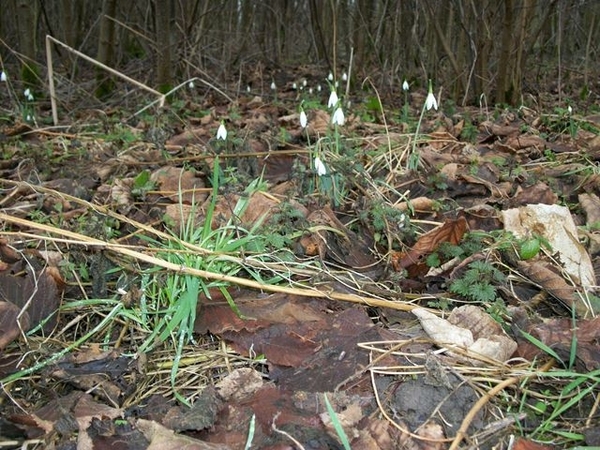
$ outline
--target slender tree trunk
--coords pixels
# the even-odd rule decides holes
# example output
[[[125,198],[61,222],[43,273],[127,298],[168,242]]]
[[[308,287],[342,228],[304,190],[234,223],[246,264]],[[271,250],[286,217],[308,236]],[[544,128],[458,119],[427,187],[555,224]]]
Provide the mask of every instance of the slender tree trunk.
[[[156,78],[157,90],[164,93],[169,91],[172,86],[172,68],[171,45],[171,30],[172,0],[156,0],[155,5],[156,66]]]
[[[513,38],[514,9],[513,0],[505,0],[504,5],[503,36],[502,34],[496,87],[496,96],[495,100],[500,103],[506,102],[510,95],[508,95],[510,75],[511,72],[510,67],[512,66],[511,59],[511,51],[514,45]]]
[[[39,68],[36,62],[36,32],[37,28],[36,23],[36,2],[25,0],[19,0],[17,4],[18,38],[19,36],[19,51],[25,57],[22,62],[21,75],[23,81],[25,85],[33,87],[39,84]]]
[[[107,17],[115,17],[116,11],[117,0],[104,0],[102,8],[102,16],[100,20],[100,33],[98,43],[98,49],[97,60],[103,64],[110,66],[114,66],[115,30],[114,22]],[[108,74],[100,68],[96,68],[96,88],[95,93],[98,98],[103,98],[111,93],[114,89],[114,83]]]

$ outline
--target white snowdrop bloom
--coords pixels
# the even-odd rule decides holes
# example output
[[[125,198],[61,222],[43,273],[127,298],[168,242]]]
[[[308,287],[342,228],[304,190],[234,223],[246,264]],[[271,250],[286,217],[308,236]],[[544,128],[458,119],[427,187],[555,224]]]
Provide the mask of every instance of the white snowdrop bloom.
[[[404,91],[408,91],[409,89],[409,85],[407,81],[408,80],[404,80],[403,85],[402,83],[402,88]]]
[[[299,119],[302,128],[306,128],[306,127],[308,123],[308,119],[306,114],[304,110],[301,110]]]
[[[328,101],[328,108],[333,108],[337,106],[339,99],[335,90],[332,90]]]
[[[277,87],[274,81],[273,80],[270,86],[271,90],[276,90],[277,88]]]
[[[227,138],[227,130],[223,122],[222,121],[217,131],[217,140],[226,140]]]
[[[28,101],[33,101],[34,99],[34,98],[29,88],[28,88],[24,91],[24,95]]]
[[[292,89],[295,90],[298,88],[297,84],[295,81],[292,85]]]
[[[429,110],[433,107],[436,111],[438,108],[437,100],[433,92],[432,83],[430,79],[429,81],[429,88],[425,103],[426,109]]]
[[[307,80],[305,79],[303,79],[302,82],[303,87],[306,87],[307,85]]]
[[[343,111],[341,107],[338,107],[335,111],[332,117],[332,123],[335,125],[343,126],[345,122],[345,117]]]
[[[319,83],[317,86],[317,91],[320,92],[322,91],[322,87]]]
[[[346,82],[348,80],[348,76],[346,72],[344,72],[342,76],[342,81]]]
[[[314,159],[314,166],[318,176],[322,176],[327,174],[327,170],[325,165],[319,157],[320,156],[316,156]]]
[[[193,81],[190,81],[188,84],[188,88],[190,89],[194,89],[195,85]]]
[[[433,107],[436,111],[438,108],[438,106],[436,98],[432,91],[430,91],[427,96],[425,103],[425,105],[427,110],[431,110]]]
[[[0,81],[2,82],[6,82],[7,80],[7,76],[5,72],[3,71],[1,72],[0,73]]]
[[[310,87],[309,90],[309,94],[312,95],[313,93],[314,92],[312,87]]]
[[[329,81],[333,81],[333,76],[332,72],[329,72],[327,80],[328,79]]]
[[[567,108],[568,114],[571,115],[573,111],[573,110],[571,106],[570,104]]]

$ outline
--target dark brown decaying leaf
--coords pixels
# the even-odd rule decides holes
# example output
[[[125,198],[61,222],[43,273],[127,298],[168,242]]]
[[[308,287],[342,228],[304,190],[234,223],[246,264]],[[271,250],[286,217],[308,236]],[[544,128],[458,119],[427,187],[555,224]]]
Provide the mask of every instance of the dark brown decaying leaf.
[[[600,348],[598,344],[600,340],[600,316],[590,320],[580,319],[576,321],[576,328],[573,329],[573,320],[568,318],[551,319],[541,323],[520,325],[521,327],[525,326],[525,331],[535,337],[556,352],[564,361],[569,361],[574,332],[577,340],[576,352],[578,365],[582,365],[587,371],[592,371],[600,368]],[[531,360],[544,353],[538,347],[521,337],[519,340],[518,355]]]
[[[4,302],[0,302],[0,350],[4,349],[7,345],[15,339],[21,334],[21,330],[25,331],[29,329],[30,320],[29,319],[29,315],[25,313],[18,319],[18,317],[21,309],[12,303],[2,301]],[[18,320],[20,321],[21,327],[19,327]]]
[[[455,220],[449,220],[438,227],[422,235],[412,248],[405,255],[396,254],[392,255],[392,263],[396,271],[404,269],[414,264],[421,262],[422,258],[434,252],[442,242],[448,242],[456,246],[461,240],[467,229],[467,221],[463,216]]]

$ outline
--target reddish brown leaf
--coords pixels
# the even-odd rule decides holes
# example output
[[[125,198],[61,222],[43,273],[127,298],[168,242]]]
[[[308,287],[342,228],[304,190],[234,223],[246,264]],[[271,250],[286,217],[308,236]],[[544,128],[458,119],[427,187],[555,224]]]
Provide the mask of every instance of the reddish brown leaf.
[[[552,450],[553,447],[548,446],[541,444],[528,440],[522,438],[518,438],[513,446],[513,450]]]
[[[398,271],[406,268],[421,261],[423,257],[428,255],[435,251],[442,242],[448,242],[456,246],[461,240],[467,229],[467,221],[463,216],[455,220],[449,220],[440,226],[422,235],[410,251],[396,260],[392,259],[394,269]]]
[[[21,330],[17,321],[17,318],[20,312],[20,308],[9,302],[0,302],[0,350],[4,349],[7,345],[15,339],[21,334]],[[27,312],[20,317],[21,327],[24,331],[29,329],[29,317]]]
[[[543,323],[526,325],[525,331],[538,339],[553,350],[564,360],[569,360],[573,338],[572,319],[567,318],[549,320]],[[576,351],[578,363],[590,371],[600,368],[600,349],[597,344],[600,340],[600,317],[588,320],[579,318],[575,332],[577,343]],[[520,356],[531,360],[544,352],[521,337],[517,351]]]

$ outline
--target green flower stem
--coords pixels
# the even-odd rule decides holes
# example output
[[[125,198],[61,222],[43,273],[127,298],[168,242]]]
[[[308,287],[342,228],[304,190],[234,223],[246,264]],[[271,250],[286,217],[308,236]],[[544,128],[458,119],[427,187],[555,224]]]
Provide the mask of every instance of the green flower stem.
[[[413,141],[412,148],[407,160],[407,170],[415,170],[418,168],[420,161],[420,156],[417,152],[417,142],[423,117],[426,110],[426,106],[424,103],[418,122]]]

